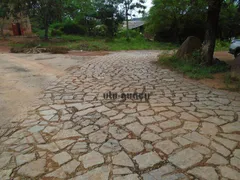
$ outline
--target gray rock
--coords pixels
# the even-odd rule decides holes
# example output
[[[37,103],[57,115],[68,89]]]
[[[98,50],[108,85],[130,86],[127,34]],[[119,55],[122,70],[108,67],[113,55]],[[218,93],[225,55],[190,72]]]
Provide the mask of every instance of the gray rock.
[[[130,167],[134,167],[134,165],[132,161],[127,154],[123,151],[118,154],[112,157],[112,163],[115,165]]]
[[[133,158],[137,163],[140,169],[141,170],[145,170],[143,169],[149,168],[162,161],[162,160],[158,155],[156,152],[151,152],[147,153],[138,155]]]
[[[25,176],[33,178],[38,176],[44,173],[45,171],[46,159],[38,159],[38,160],[30,162],[30,163],[24,165],[18,170],[18,174],[24,176]]]
[[[191,149],[192,148],[188,148],[186,149],[185,149],[177,153],[176,154],[169,157],[169,161],[175,165],[182,169],[185,169],[190,167],[200,162],[203,158],[203,156],[199,153],[198,152]]]

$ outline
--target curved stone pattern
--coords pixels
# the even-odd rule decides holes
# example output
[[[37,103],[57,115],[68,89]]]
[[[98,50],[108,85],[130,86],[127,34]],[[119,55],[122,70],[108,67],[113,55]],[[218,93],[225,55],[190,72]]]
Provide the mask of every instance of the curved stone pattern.
[[[16,122],[14,128],[7,130],[1,130],[0,149],[0,179],[46,179],[99,180],[160,180],[169,179],[173,180],[188,179],[227,179],[240,180],[240,94],[212,89],[198,83],[185,79],[181,75],[160,67],[156,63],[158,51],[133,51],[115,53],[102,57],[98,57],[81,65],[80,67],[72,68],[71,72],[48,87],[41,98],[45,103],[30,112],[28,117],[20,122]],[[111,100],[104,99],[103,94],[110,91],[120,93],[151,93],[149,101],[127,100],[124,103],[121,99]]]

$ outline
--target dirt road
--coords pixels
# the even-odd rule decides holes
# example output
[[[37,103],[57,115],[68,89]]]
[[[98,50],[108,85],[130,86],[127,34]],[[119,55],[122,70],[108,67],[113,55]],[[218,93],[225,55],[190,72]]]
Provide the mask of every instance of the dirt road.
[[[89,56],[85,57],[68,55],[59,55],[39,54],[35,55],[17,54],[13,54],[5,53],[0,55],[0,120],[0,128],[8,128],[12,124],[9,122],[14,122],[19,120],[26,116],[26,112],[35,105],[40,103],[38,99],[40,94],[49,83],[55,80],[66,73],[68,68],[76,65],[78,66],[85,61],[94,58]]]

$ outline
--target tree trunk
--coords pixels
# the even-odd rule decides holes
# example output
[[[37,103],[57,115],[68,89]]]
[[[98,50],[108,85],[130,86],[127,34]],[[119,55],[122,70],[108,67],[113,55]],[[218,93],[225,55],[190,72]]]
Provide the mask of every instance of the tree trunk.
[[[205,39],[202,49],[202,53],[203,59],[206,64],[211,65],[213,64],[213,56],[215,47],[217,32],[218,25],[219,19],[220,9],[221,11],[222,0],[208,0],[208,11],[207,24],[206,28]]]
[[[47,25],[45,25],[45,32],[44,39],[47,40],[49,39],[48,34],[49,30],[49,26]]]
[[[1,21],[0,28],[1,31],[0,34],[1,32],[0,36],[4,37],[4,32],[3,31],[5,18],[2,18],[2,23]]]
[[[129,28],[129,21],[128,17],[129,3],[131,2],[127,1],[126,4],[126,22],[127,30],[126,34],[127,38],[127,41],[130,41]]]

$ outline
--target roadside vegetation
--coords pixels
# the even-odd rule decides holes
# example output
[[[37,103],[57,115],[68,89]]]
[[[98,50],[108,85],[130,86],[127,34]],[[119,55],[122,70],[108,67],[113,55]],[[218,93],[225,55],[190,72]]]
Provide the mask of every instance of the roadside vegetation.
[[[25,43],[10,43],[11,48],[12,47],[19,47],[26,48],[41,47],[41,48],[54,46],[55,47],[65,47],[71,50],[95,51],[109,51],[132,50],[171,50],[176,49],[180,46],[177,44],[152,41],[145,39],[139,32],[138,34],[133,37],[132,37],[130,41],[126,41],[126,38],[121,34],[119,34],[116,38],[112,39],[105,38],[101,37],[93,37],[73,35],[62,35],[57,37],[53,37],[48,41],[40,40],[32,41]]]
[[[170,69],[170,70],[174,70],[192,79],[198,80],[207,79],[214,79],[215,74],[223,74],[223,78],[222,81],[225,85],[225,89],[232,91],[240,91],[240,79],[234,78],[231,77],[230,71],[231,67],[227,63],[220,61],[216,62],[213,66],[209,66],[203,63],[198,63],[202,61],[200,53],[201,52],[194,52],[192,55],[184,58],[179,58],[175,55],[164,54],[160,56],[159,57],[159,62],[158,60],[159,65],[163,66]]]

